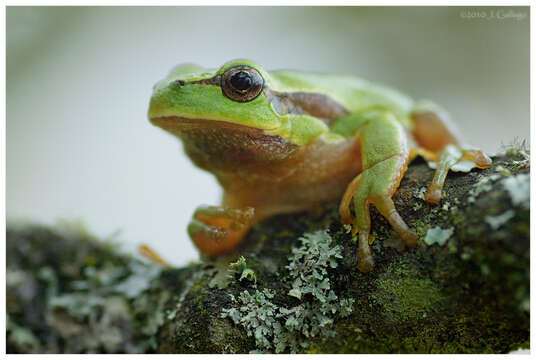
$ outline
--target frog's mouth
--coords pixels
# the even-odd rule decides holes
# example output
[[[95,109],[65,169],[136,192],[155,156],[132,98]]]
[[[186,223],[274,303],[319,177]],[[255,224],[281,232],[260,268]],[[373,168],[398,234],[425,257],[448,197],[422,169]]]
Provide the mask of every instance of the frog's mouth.
[[[212,170],[216,167],[227,167],[240,164],[263,163],[285,159],[296,150],[297,145],[291,143],[278,135],[267,134],[264,130],[238,124],[215,120],[185,118],[176,116],[150,118],[151,123],[173,134],[182,140],[186,153],[200,167]]]

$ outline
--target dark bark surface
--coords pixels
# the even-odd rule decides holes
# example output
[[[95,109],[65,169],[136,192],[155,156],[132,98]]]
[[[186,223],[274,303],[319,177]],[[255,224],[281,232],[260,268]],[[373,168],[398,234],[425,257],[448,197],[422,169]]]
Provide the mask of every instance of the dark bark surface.
[[[495,158],[491,169],[449,174],[441,204],[436,206],[425,203],[421,195],[434,174],[424,163],[417,161],[410,166],[394,199],[401,216],[420,234],[417,249],[408,251],[386,221],[372,209],[373,251],[377,267],[365,275],[356,269],[356,241],[337,220],[337,204],[328,204],[325,210],[313,213],[277,216],[253,228],[239,252],[212,261],[206,260],[180,268],[166,268],[144,263],[122,253],[108,241],[96,239],[76,224],[53,227],[8,225],[7,238],[7,352],[245,353],[252,352],[363,353],[502,353],[529,347],[529,160],[524,151],[513,151],[507,155]]]

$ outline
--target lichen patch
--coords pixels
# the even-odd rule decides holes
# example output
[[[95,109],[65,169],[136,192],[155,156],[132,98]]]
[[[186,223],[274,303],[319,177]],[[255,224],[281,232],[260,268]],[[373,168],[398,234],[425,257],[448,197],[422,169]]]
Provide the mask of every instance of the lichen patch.
[[[278,353],[289,351],[293,353],[300,352],[309,346],[313,338],[317,337],[328,338],[336,335],[333,325],[336,317],[346,317],[351,313],[354,300],[350,298],[340,299],[333,290],[327,269],[338,267],[338,260],[342,258],[342,249],[339,245],[331,246],[332,238],[326,231],[319,231],[314,233],[306,234],[300,238],[300,246],[293,248],[286,268],[289,274],[284,277],[284,281],[293,285],[286,295],[300,301],[297,305],[290,308],[279,306],[275,298],[276,291],[268,288],[256,289],[252,294],[247,290],[242,291],[237,298],[231,295],[232,307],[222,309],[221,318],[229,318],[236,324],[240,324],[246,331],[248,336],[254,337],[257,348],[254,352],[274,352]]]
[[[530,174],[523,174],[519,174],[514,177],[509,177],[503,180],[502,183],[504,187],[508,192],[510,196],[513,206],[520,206],[526,209],[530,208]]]
[[[433,227],[435,228],[428,229],[424,240],[426,244],[430,246],[436,243],[441,246],[445,245],[445,244],[450,237],[453,233],[453,228],[441,229],[443,228],[437,227]]]

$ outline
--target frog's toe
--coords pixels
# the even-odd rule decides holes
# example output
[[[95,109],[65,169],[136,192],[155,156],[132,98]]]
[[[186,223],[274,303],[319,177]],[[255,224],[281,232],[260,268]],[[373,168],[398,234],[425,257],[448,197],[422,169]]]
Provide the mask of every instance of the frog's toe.
[[[170,266],[170,264],[163,259],[158,253],[149,246],[145,244],[142,244],[138,246],[138,251],[140,255],[152,262],[155,263],[165,266]]]
[[[388,194],[382,194],[374,197],[373,199],[373,203],[382,215],[386,218],[393,228],[397,233],[403,240],[407,247],[415,247],[417,243],[418,237],[416,233],[409,228],[396,209],[394,203],[391,198]]]
[[[417,233],[409,229],[408,229],[401,232],[398,232],[399,236],[403,239],[404,242],[407,247],[412,248],[416,247],[418,239],[418,237]]]
[[[432,180],[425,195],[425,201],[434,204],[438,204],[442,197],[442,191],[448,172],[452,169],[459,171],[468,171],[475,166],[482,169],[488,168],[491,166],[492,162],[491,158],[482,151],[475,149],[467,149],[453,144],[449,144],[439,153],[439,160],[436,165],[436,169]],[[470,165],[469,167],[464,166],[465,170],[456,169],[456,166],[468,161]]]
[[[200,221],[193,219],[189,224],[187,230],[190,237],[196,246],[204,255],[211,256],[216,256],[233,250],[242,240],[249,227],[240,226],[242,227],[235,226],[227,228],[208,225]]]
[[[470,161],[474,162],[474,163],[477,167],[481,169],[485,169],[490,167],[492,163],[491,159],[487,154],[480,150],[464,150],[463,153],[463,158]]]
[[[372,271],[374,267],[374,261],[372,255],[370,255],[364,258],[359,258],[357,267],[361,272],[366,273]]]
[[[349,185],[341,203],[340,211],[343,221],[349,219],[349,199],[353,200],[355,215],[353,222],[353,231],[359,233],[358,254],[358,269],[364,273],[372,270],[374,263],[368,239],[371,227],[369,209],[369,204],[372,203],[378,210],[382,216],[386,218],[408,247],[414,247],[417,243],[417,234],[408,227],[396,209],[391,197],[399,183],[406,167],[407,158],[402,155],[388,157],[384,160],[365,170]],[[391,179],[385,182],[380,179]]]
[[[250,228],[254,217],[254,212],[253,208],[238,209],[212,206],[206,207],[204,206],[197,209],[194,214],[194,218],[189,223],[187,230],[190,237],[198,249],[204,254],[208,256],[216,256],[233,250],[243,239]]]
[[[428,189],[424,196],[425,201],[426,201],[433,204],[438,204],[440,201],[442,197],[442,189],[437,186],[433,184],[431,184]]]
[[[233,208],[218,206],[210,206],[202,205],[197,208],[194,213],[193,218],[212,225],[221,225],[223,226],[231,224],[246,224],[252,221],[254,214],[254,208],[250,207],[240,208]]]
[[[191,239],[199,250],[204,254],[209,255],[216,255],[221,243],[227,238],[227,231],[223,228],[208,225],[196,219],[192,219],[188,225],[187,231]]]
[[[360,271],[364,273],[369,272],[374,268],[374,261],[372,253],[370,248],[369,241],[369,230],[360,231],[359,235],[359,239],[357,255],[357,266]]]

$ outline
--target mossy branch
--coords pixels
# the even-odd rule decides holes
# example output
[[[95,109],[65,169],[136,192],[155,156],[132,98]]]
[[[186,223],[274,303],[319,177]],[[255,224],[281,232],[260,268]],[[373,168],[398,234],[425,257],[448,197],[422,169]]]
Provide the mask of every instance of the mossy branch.
[[[259,352],[360,353],[465,353],[506,352],[529,346],[529,163],[526,152],[518,152],[495,158],[491,169],[449,174],[442,203],[438,206],[429,205],[422,200],[423,191],[434,173],[421,161],[410,166],[395,197],[396,208],[420,237],[417,249],[408,251],[389,225],[376,211],[372,211],[375,269],[366,275],[356,269],[356,242],[337,219],[336,204],[329,204],[324,212],[278,216],[253,228],[239,252],[213,261],[207,260],[181,268],[161,268],[122,254],[107,242],[73,228],[11,227],[7,233],[7,262],[8,352],[91,352],[236,353]]]

